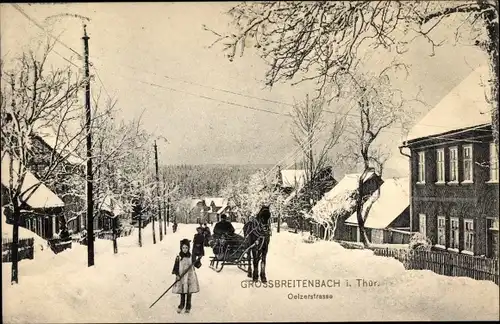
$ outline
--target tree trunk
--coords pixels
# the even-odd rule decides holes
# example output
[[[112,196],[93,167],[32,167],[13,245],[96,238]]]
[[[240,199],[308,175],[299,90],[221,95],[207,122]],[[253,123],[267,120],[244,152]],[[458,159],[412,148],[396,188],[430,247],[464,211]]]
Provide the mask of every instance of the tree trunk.
[[[166,210],[167,220],[167,226],[169,225],[170,219],[170,197],[167,197],[167,203],[166,207],[167,211]]]
[[[366,232],[364,225],[363,213],[362,212],[363,207],[364,187],[364,179],[369,169],[365,168],[358,181],[358,194],[356,198],[356,210],[358,225],[360,233],[361,240],[366,249],[367,248],[371,245],[367,237]]]
[[[338,219],[335,219],[335,220],[332,225],[332,239],[335,239],[335,235],[337,224]]]
[[[166,206],[165,199],[163,199],[162,202],[163,219],[164,225],[164,235],[168,234],[167,233],[168,222],[167,224],[168,217],[166,211]]]
[[[117,240],[117,219],[116,217],[112,219],[113,231],[113,246],[114,254],[116,254],[118,253]]]
[[[18,276],[18,263],[19,253],[18,249],[19,245],[19,231],[20,209],[19,202],[17,198],[12,199],[13,209],[13,231],[12,254],[12,260],[11,279],[11,283],[19,283]]]
[[[486,50],[489,57],[489,65],[491,74],[491,78],[489,79],[491,94],[491,98],[493,106],[492,115],[492,120],[493,136],[498,155],[499,134],[498,131],[498,111],[499,107],[498,96],[498,83],[496,82],[498,79],[499,68],[498,45],[499,38],[498,29],[498,14],[499,10],[498,5],[498,1],[496,1],[496,12],[492,10],[489,7],[488,1],[482,0],[478,0],[478,3],[481,9],[485,11],[484,16],[487,34],[488,43],[486,45]]]
[[[138,237],[139,241],[139,247],[142,247],[142,212],[140,212],[139,215],[138,225],[139,225]]]
[[[155,228],[155,219],[154,215],[151,216],[152,220],[152,230],[153,240],[153,244],[156,244]]]
[[[489,43],[487,45],[487,52],[489,57],[490,79],[489,77],[490,92],[490,96],[492,103],[492,109],[491,113],[492,121],[492,129],[494,144],[494,148],[498,157],[499,153],[499,131],[498,127],[499,119],[499,102],[498,98],[499,90],[497,81],[499,77],[499,56],[498,52],[499,30],[498,16],[499,12],[498,1],[496,1],[496,12],[489,10],[485,11],[485,21]],[[500,247],[496,244],[493,249],[496,249],[495,254],[498,255]],[[480,6],[487,6],[483,0],[479,0],[478,2]]]
[[[158,223],[159,229],[160,241],[164,240],[163,239],[163,229],[162,222],[163,224],[161,209],[161,203],[159,200],[158,205]]]

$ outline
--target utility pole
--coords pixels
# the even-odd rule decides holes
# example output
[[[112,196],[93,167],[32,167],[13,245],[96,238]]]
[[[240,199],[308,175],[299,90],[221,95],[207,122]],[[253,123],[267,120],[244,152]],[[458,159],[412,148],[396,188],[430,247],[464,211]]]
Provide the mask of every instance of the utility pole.
[[[139,228],[138,235],[139,243],[139,247],[142,247],[142,227],[143,209],[143,202],[144,200],[142,194],[141,194],[139,202],[140,210],[138,214],[139,217],[138,222]]]
[[[92,147],[91,124],[90,94],[90,85],[89,62],[89,49],[88,42],[89,38],[86,29],[86,25],[84,25],[84,35],[82,38],[84,42],[84,58],[85,60],[84,65],[86,82],[85,97],[86,123],[85,122],[86,130],[86,146],[87,150],[86,154],[87,160],[86,171],[87,175],[87,233],[88,267],[94,266],[94,239],[93,216],[94,212],[93,209],[93,192]]]
[[[160,241],[164,240],[163,239],[162,222],[161,211],[160,190],[160,186],[158,160],[158,156],[156,140],[155,140],[154,144],[155,156],[155,163],[156,175],[157,189],[158,209],[158,219],[159,225]]]
[[[142,214],[142,210],[139,214],[138,224],[139,228],[138,234],[139,236],[139,247],[142,247],[142,216],[143,218]]]

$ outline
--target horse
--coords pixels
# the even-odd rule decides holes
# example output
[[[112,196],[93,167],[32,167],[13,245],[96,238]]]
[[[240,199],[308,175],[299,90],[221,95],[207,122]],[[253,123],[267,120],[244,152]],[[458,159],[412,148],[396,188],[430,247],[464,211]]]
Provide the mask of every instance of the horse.
[[[252,218],[246,222],[243,228],[244,235],[250,248],[248,255],[248,267],[247,276],[255,281],[258,281],[259,275],[259,271],[258,267],[260,261],[260,276],[261,282],[266,283],[267,281],[265,269],[269,243],[271,234],[270,229],[270,224],[271,214],[268,206],[262,206],[259,212],[255,218]]]

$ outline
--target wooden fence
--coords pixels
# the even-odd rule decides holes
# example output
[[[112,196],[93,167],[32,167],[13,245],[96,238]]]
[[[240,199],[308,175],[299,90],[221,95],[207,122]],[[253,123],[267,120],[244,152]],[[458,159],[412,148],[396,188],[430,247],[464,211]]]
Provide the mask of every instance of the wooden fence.
[[[410,250],[383,248],[373,249],[375,255],[387,257],[392,257],[402,262],[405,268],[411,270],[430,270],[438,274],[457,277],[467,277],[478,280],[489,280],[499,284],[499,260],[461,254],[437,252],[438,251]]]
[[[134,227],[126,227],[117,234],[117,238],[122,237],[130,236],[133,232],[134,231]],[[98,233],[97,237],[100,239],[113,240],[113,232],[111,231],[102,231]]]
[[[25,259],[34,259],[34,238],[28,238],[26,239],[19,239],[18,248],[18,261]],[[2,239],[2,262],[12,262],[12,244],[13,244],[11,239]]]

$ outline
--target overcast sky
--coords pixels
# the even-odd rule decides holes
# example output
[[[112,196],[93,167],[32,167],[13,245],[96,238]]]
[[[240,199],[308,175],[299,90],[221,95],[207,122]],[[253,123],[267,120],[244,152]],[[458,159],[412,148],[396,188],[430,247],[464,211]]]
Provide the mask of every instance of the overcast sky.
[[[144,111],[143,126],[169,139],[169,144],[161,143],[158,148],[161,162],[171,164],[251,163],[256,164],[275,164],[296,149],[290,134],[289,117],[267,113],[220,102],[225,101],[256,108],[286,113],[291,109],[286,104],[302,99],[312,85],[291,86],[286,84],[279,84],[271,90],[265,90],[262,81],[265,71],[264,62],[250,52],[230,63],[219,48],[207,49],[214,39],[212,34],[202,29],[202,23],[220,31],[227,30],[228,17],[221,14],[232,4],[219,2],[213,3],[117,3],[20,5],[32,18],[41,23],[49,16],[61,14],[78,14],[89,18],[88,31],[90,38],[90,59],[95,65],[108,93],[117,100],[124,118],[132,118]],[[429,45],[423,40],[415,42],[403,59],[411,66],[411,75],[401,86],[409,92],[415,92],[421,87],[420,98],[428,104],[411,107],[415,112],[415,122],[475,68],[485,63],[485,55],[473,46],[448,44],[436,49],[436,55],[431,58]],[[4,59],[11,58],[23,49],[32,45],[32,41],[41,35],[42,31],[10,5],[1,5],[1,54]],[[83,52],[82,25],[78,18],[64,17],[52,21],[52,32],[60,36],[60,40],[76,51]],[[396,152],[402,138],[398,129],[392,129],[383,135],[382,142],[394,148],[395,155],[386,167],[407,172],[409,164]],[[54,49],[60,54],[78,65],[83,64],[70,50],[59,44]],[[459,22],[451,22],[439,31],[442,37],[449,37]],[[251,95],[285,103],[281,104],[247,98],[242,95]],[[236,95],[214,90],[209,87],[227,90],[241,94]],[[374,54],[375,62],[378,57],[387,57],[388,53]],[[101,85],[97,81],[93,86],[93,92]],[[151,86],[152,82],[163,87]]]

